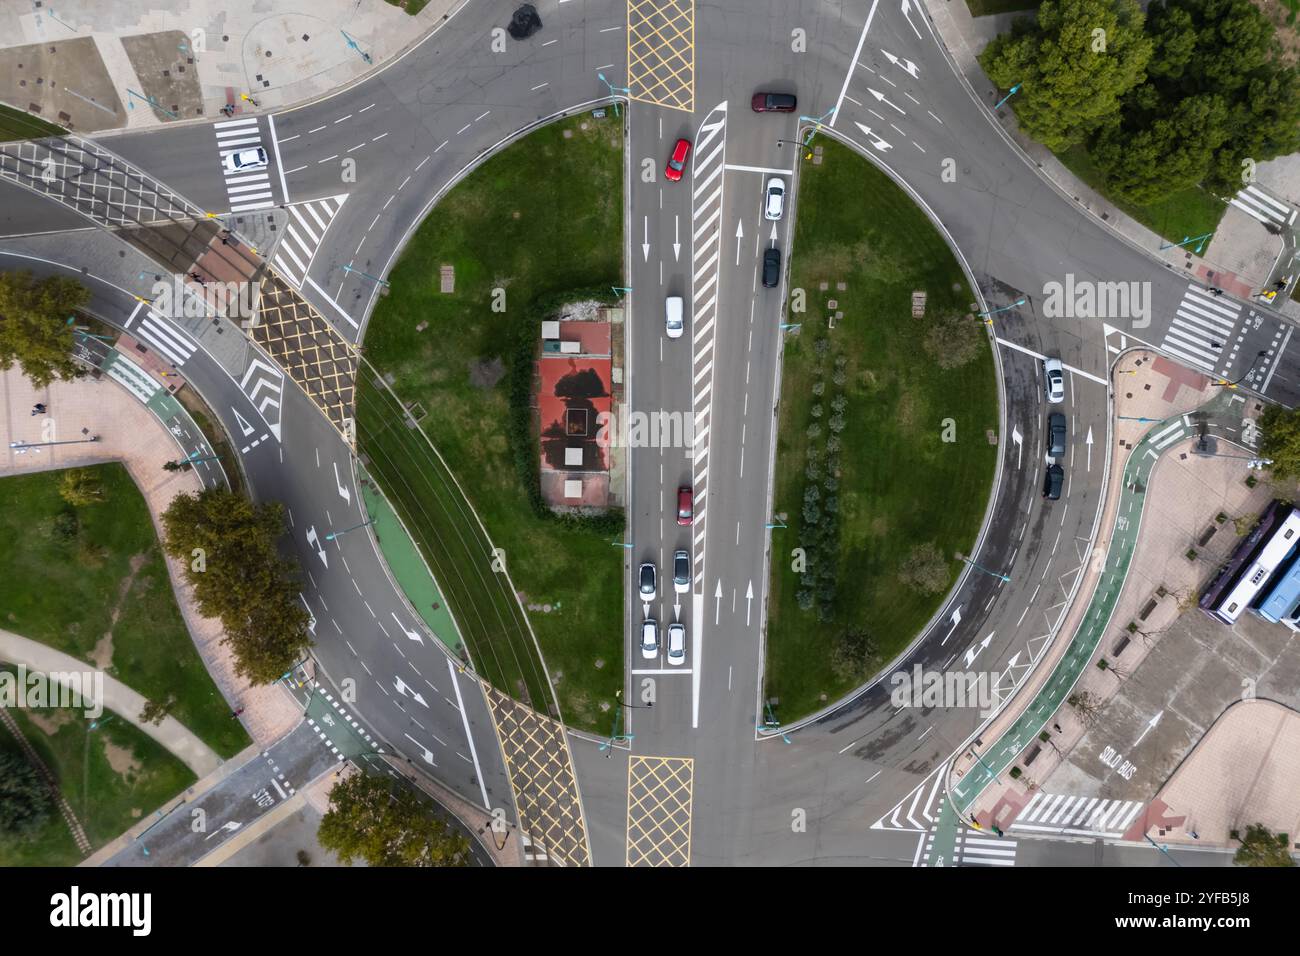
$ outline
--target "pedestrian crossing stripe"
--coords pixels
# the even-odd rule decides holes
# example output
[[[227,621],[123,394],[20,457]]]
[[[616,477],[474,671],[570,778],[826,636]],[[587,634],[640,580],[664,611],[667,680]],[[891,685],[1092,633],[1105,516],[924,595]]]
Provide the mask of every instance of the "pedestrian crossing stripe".
[[[246,212],[275,206],[269,171],[270,155],[268,151],[268,166],[262,169],[231,172],[225,165],[226,158],[237,151],[263,145],[258,116],[216,123],[213,127],[217,143],[219,161],[224,179],[231,212]]]
[[[1028,802],[1011,825],[1011,829],[1082,836],[1121,838],[1144,805],[1142,801],[1126,801],[1039,792]]]
[[[963,827],[958,830],[954,846],[951,866],[1014,866],[1017,846],[1017,840],[987,836],[981,831],[976,831]],[[924,864],[928,865],[937,831],[931,830],[926,840],[925,851],[921,859]]]
[[[1272,196],[1255,184],[1245,186],[1229,203],[1261,222],[1268,223],[1288,224],[1295,221],[1296,211],[1280,200]]]
[[[1189,285],[1161,344],[1161,348],[1183,361],[1205,372],[1213,373],[1219,360],[1227,358],[1229,366],[1236,352],[1236,348],[1229,348],[1242,308],[1242,304],[1215,297],[1209,290],[1193,285]]]
[[[286,207],[288,218],[272,260],[277,269],[291,285],[300,290],[306,280],[312,263],[327,230],[347,198],[347,193],[327,198],[292,204]]]

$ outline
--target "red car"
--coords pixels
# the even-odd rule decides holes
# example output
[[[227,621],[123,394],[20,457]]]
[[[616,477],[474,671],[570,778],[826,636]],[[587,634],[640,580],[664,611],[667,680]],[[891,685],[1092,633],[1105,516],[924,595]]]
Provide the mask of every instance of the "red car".
[[[677,523],[682,526],[688,526],[692,524],[693,516],[693,489],[689,486],[680,486],[678,492],[678,500]]]
[[[683,138],[677,140],[665,169],[665,177],[671,181],[681,181],[683,174],[691,149],[691,144],[689,140]]]

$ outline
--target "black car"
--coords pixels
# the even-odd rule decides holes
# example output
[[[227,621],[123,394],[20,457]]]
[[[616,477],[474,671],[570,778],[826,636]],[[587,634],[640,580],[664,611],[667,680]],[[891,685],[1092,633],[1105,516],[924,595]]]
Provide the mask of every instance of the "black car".
[[[751,103],[752,110],[756,112],[793,112],[797,106],[797,98],[791,94],[768,92],[759,92],[752,95]]]
[[[1043,488],[1043,497],[1053,501],[1060,498],[1064,480],[1064,470],[1059,464],[1052,464],[1047,468]]]
[[[1049,443],[1048,456],[1054,460],[1058,460],[1064,456],[1066,448],[1066,417],[1061,413],[1055,412],[1049,415],[1048,423]]]
[[[514,39],[521,40],[528,38],[542,28],[542,22],[535,7],[530,4],[524,4],[517,9],[507,30]]]
[[[763,255],[762,284],[764,288],[774,288],[779,284],[781,268],[781,254],[779,249],[773,247],[766,250]]]

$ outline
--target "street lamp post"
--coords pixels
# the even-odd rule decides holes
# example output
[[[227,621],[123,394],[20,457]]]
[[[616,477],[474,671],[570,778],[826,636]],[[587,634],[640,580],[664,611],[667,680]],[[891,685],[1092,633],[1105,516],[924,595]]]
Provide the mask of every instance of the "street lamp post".
[[[995,572],[987,569],[975,562],[969,557],[959,554],[958,558],[973,568],[985,574],[998,579],[1005,583],[1010,581],[1009,575]]]
[[[8,446],[13,449],[21,449],[83,443],[92,443],[100,441],[100,436],[95,435],[85,439],[75,440],[56,441],[33,443],[22,441],[11,441]]]
[[[1231,382],[1224,380],[1212,383],[1213,386],[1219,387],[1236,388],[1238,384],[1250,375],[1259,361],[1267,355],[1267,350],[1260,350],[1251,364],[1243,374],[1236,380]]]
[[[374,518],[369,518],[361,523],[342,530],[337,532],[332,532],[325,535],[323,540],[330,541],[334,540],[340,536],[354,530],[373,524]]]

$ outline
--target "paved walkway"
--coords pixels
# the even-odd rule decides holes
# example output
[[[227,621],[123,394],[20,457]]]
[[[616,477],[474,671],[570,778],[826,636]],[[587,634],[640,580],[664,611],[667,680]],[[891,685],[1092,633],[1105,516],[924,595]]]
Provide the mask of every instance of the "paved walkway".
[[[262,0],[177,0],[161,5],[148,0],[67,0],[39,5],[27,0],[0,0],[0,98],[19,108],[39,107],[42,117],[84,133],[126,127],[136,128],[204,117],[211,120],[228,103],[237,112],[283,108],[330,93],[384,67],[451,16],[468,0],[432,0],[415,16],[381,0],[315,0],[299,7],[274,9]]]
[[[103,706],[159,743],[184,763],[200,778],[215,770],[223,762],[218,754],[175,718],[167,715],[157,726],[141,720],[139,715],[147,702],[145,697],[106,673],[103,677]],[[58,650],[0,628],[0,660],[46,674],[65,672],[81,673],[89,669],[90,665]]]
[[[35,390],[16,366],[0,374],[0,476],[120,460],[146,500],[156,530],[161,536],[160,515],[178,493],[197,492],[201,484],[193,471],[165,472],[161,465],[178,457],[178,444],[148,408],[112,380],[87,378],[71,382],[54,381],[47,389]],[[295,726],[302,716],[288,692],[278,686],[253,686],[235,674],[232,653],[221,643],[225,634],[218,619],[201,617],[180,563],[169,557],[165,560],[182,615],[209,673],[231,708],[244,707],[240,720],[257,743],[266,747]],[[24,455],[8,446],[11,441],[35,442],[81,438],[84,434],[101,436],[99,442],[28,449]],[[50,410],[47,416],[30,416],[30,408],[39,401]]]
[[[1130,217],[1077,178],[1052,152],[1020,132],[1013,109],[1003,108],[997,117],[1013,141],[1049,180],[1100,223],[1126,237],[1138,247],[1163,259],[1179,272],[1224,289],[1244,299],[1266,285],[1283,249],[1283,239],[1268,232],[1261,223],[1234,207],[1229,206],[1210,243],[1199,257],[1177,246],[1161,250],[1166,240]],[[925,0],[925,6],[946,50],[979,99],[990,109],[1003,95],[986,76],[976,58],[996,34],[1007,30],[1018,14],[973,18],[963,0]],[[1274,186],[1281,195],[1290,196],[1297,178],[1290,165],[1280,162],[1260,165],[1260,183]],[[1300,317],[1300,304],[1280,297],[1272,306],[1294,318]]]

